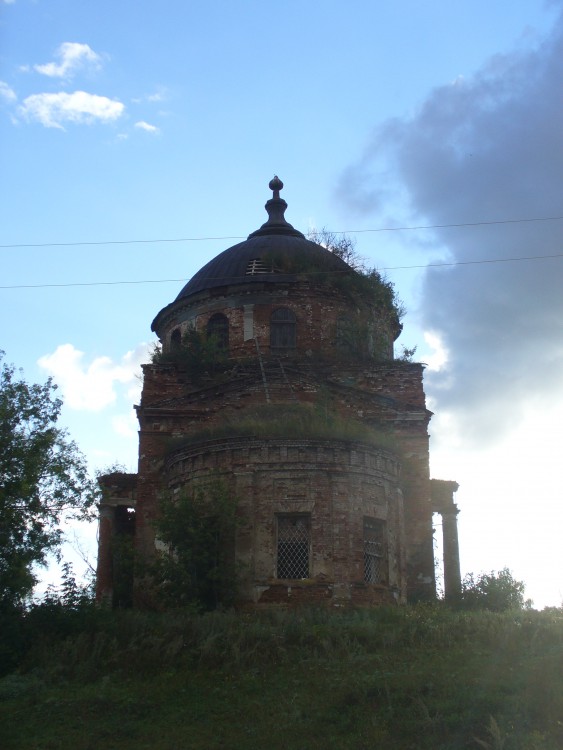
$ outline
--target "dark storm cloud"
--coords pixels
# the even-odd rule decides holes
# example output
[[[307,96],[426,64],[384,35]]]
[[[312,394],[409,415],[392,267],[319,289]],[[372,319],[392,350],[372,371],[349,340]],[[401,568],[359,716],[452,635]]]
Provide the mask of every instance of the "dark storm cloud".
[[[536,47],[493,58],[473,77],[432,90],[414,117],[386,122],[377,132],[364,157],[344,173],[340,187],[350,206],[361,212],[383,216],[394,197],[406,198],[412,216],[434,225],[522,218],[563,216],[563,18],[559,20],[549,36]],[[462,266],[426,270],[420,314],[424,328],[439,332],[451,356],[447,372],[428,374],[427,383],[439,409],[454,411],[467,438],[492,439],[519,421],[527,404],[545,408],[551,399],[563,398],[563,258],[556,259]],[[436,247],[447,249],[451,261],[468,261],[563,253],[563,220],[469,228],[435,230]]]

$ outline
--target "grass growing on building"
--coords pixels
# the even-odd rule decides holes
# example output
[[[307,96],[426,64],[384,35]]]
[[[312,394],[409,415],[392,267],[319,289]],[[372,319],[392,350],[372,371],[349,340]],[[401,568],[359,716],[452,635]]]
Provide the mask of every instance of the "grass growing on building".
[[[268,404],[248,411],[234,417],[224,416],[220,424],[195,431],[189,435],[170,440],[170,451],[205,441],[225,438],[248,437],[295,440],[337,440],[364,443],[371,446],[388,450],[396,450],[396,443],[392,435],[382,429],[378,430],[352,418],[344,418],[323,405],[293,404]]]

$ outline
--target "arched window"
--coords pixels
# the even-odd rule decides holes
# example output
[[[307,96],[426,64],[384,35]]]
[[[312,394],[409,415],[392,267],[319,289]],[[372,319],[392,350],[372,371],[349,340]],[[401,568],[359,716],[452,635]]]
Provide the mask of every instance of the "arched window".
[[[227,317],[223,314],[217,313],[210,317],[207,323],[207,327],[206,331],[208,337],[214,337],[217,341],[220,347],[226,350],[229,346],[229,325]]]
[[[295,349],[296,345],[296,316],[289,308],[278,308],[272,312],[270,320],[270,346],[272,350],[288,350]]]
[[[178,351],[181,347],[181,332],[179,328],[177,328],[172,331],[170,339],[170,346],[172,351]]]

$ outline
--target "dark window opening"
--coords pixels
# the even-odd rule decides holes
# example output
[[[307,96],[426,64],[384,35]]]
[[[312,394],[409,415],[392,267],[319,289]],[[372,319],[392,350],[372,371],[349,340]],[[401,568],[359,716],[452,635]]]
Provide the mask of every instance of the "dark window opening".
[[[310,536],[310,516],[298,515],[289,515],[287,516],[278,516],[277,521],[277,579],[300,579],[309,578]]]
[[[383,584],[387,582],[387,560],[386,537],[386,529],[385,522],[380,520],[366,518],[364,521],[364,582],[372,584]]]
[[[246,271],[246,275],[259,275],[273,273],[279,273],[278,269],[270,262],[265,262],[260,258],[254,258],[249,261],[247,265]]]
[[[296,316],[289,308],[279,308],[273,311],[270,320],[270,349],[283,350],[295,349],[296,345]]]
[[[217,341],[220,347],[226,350],[229,345],[229,323],[227,317],[220,313],[212,315],[207,324],[207,337],[214,337]]]
[[[336,338],[337,348],[341,351],[347,353],[354,351],[355,347],[354,336],[354,331],[352,322],[349,317],[341,316],[337,319]]]
[[[112,603],[113,607],[131,607],[133,603],[134,551],[135,517],[135,508],[120,505],[115,508],[114,523],[114,534],[112,538],[112,558],[113,588]]]
[[[181,332],[179,328],[175,328],[172,332],[170,339],[170,345],[172,351],[178,351],[181,347]]]

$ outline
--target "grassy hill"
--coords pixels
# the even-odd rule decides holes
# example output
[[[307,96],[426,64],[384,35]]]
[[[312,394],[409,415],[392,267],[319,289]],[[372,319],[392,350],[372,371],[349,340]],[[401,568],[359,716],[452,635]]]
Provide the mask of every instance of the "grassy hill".
[[[561,750],[563,746],[563,609],[507,613],[457,612],[438,606],[412,606],[364,611],[330,612],[319,610],[251,614],[217,613],[196,616],[186,613],[91,612],[40,627],[18,669],[0,680],[0,747],[4,750],[212,750],[220,748],[238,750],[349,750],[499,748],[506,750]]]

